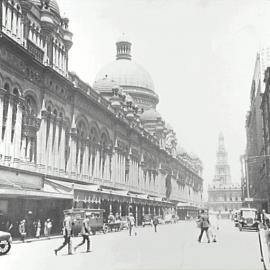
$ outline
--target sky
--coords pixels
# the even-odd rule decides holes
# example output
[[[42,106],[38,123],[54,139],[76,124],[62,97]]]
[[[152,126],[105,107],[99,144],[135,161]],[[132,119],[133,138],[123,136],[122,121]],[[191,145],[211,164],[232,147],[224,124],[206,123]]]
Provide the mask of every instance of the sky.
[[[177,135],[178,145],[199,156],[203,163],[204,168],[203,177],[206,183],[211,183],[214,176],[214,170],[219,133],[223,132],[231,170],[232,181],[240,182],[241,173],[240,168],[240,157],[245,151],[246,140],[245,127],[245,120],[249,105],[249,97],[257,50],[270,45],[270,0],[107,0],[57,0],[60,8],[61,15],[67,16],[70,20],[69,26],[74,35],[73,40],[74,44],[69,53],[69,70],[75,72],[82,79],[92,85],[99,70],[110,62],[115,60],[116,50],[115,43],[122,33],[126,34],[132,42],[132,60],[142,65],[151,75],[160,101],[157,107],[163,118],[167,122],[173,127]]]

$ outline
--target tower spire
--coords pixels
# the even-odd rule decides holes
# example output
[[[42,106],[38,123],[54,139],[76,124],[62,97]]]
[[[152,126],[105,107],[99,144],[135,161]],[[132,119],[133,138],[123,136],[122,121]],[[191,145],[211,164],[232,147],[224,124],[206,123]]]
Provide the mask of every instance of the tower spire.
[[[217,157],[217,162],[215,168],[215,173],[214,182],[218,183],[222,185],[230,184],[231,182],[230,167],[227,160],[228,155],[225,149],[224,138],[223,134],[221,133],[220,132],[218,139],[218,150],[216,155]]]
[[[125,34],[123,33],[121,37],[120,37],[116,43],[117,54],[116,57],[117,60],[122,59],[132,60],[131,59],[131,47],[132,43],[128,40]]]

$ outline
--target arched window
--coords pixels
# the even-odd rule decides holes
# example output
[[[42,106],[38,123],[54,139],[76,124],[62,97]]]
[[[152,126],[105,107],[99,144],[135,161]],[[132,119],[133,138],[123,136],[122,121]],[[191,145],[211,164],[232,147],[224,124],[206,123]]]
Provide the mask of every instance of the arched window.
[[[37,108],[37,104],[34,98],[30,95],[27,95],[25,99],[25,103],[23,115],[23,127],[24,135],[23,133],[24,138],[26,141],[25,153],[25,157],[31,162],[36,162],[36,155],[37,145],[36,147],[37,140],[36,136],[37,130],[37,112],[38,112]]]

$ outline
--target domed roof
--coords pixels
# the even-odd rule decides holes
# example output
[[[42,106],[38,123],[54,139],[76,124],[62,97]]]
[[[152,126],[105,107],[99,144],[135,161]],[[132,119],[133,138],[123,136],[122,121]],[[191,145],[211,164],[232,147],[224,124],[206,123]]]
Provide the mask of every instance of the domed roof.
[[[119,85],[113,80],[108,78],[108,75],[97,81],[95,81],[93,86],[94,90],[95,90],[102,93],[103,92],[112,92],[112,89],[117,88],[119,88]]]
[[[161,115],[153,108],[145,111],[144,112],[141,116],[141,118],[140,116],[142,122],[147,121],[155,121],[159,119],[161,120]]]
[[[100,79],[105,77],[106,75],[111,79],[115,81],[121,86],[127,86],[145,88],[154,91],[154,85],[151,77],[149,73],[142,67],[136,63],[127,59],[117,59],[119,60],[113,62],[102,68],[99,72],[96,77],[96,81],[100,80]]]
[[[147,109],[156,107],[158,103],[158,95],[154,91],[154,84],[150,75],[143,67],[136,63],[131,60],[131,48],[132,44],[127,38],[122,36],[116,43],[116,48],[117,52],[116,57],[116,61],[112,62],[101,69],[96,76],[95,81],[98,81],[106,76],[110,79],[115,81],[121,88],[122,86],[124,92],[130,94],[134,100],[135,104],[142,108],[146,108]]]
[[[56,1],[57,0],[46,0],[44,1],[46,5],[47,3],[49,8],[49,9],[55,13],[59,15],[60,15],[60,12],[58,4]],[[41,7],[42,3],[42,1],[40,0],[30,0],[30,2],[39,7]]]

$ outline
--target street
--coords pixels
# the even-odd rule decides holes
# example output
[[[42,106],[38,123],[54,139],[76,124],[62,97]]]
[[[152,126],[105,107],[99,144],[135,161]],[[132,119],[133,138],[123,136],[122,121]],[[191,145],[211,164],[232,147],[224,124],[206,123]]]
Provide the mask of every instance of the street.
[[[225,220],[220,223],[220,229],[218,233],[217,243],[207,243],[206,236],[204,236],[200,244],[197,240],[199,232],[194,221],[180,222],[177,224],[158,226],[158,232],[155,233],[153,227],[137,228],[138,235],[130,237],[127,230],[114,233],[92,235],[92,247],[93,251],[89,253],[85,253],[86,246],[80,247],[74,255],[68,256],[66,246],[56,257],[53,251],[56,248],[62,243],[62,239],[54,239],[21,244],[13,244],[11,251],[8,255],[0,257],[1,268],[6,270],[25,269],[30,270],[35,269],[44,270],[61,268],[66,270],[73,269],[111,269],[209,269],[263,269],[260,259],[258,236],[257,232],[241,232],[233,226],[231,221]],[[81,241],[81,238],[74,238],[73,245]]]

